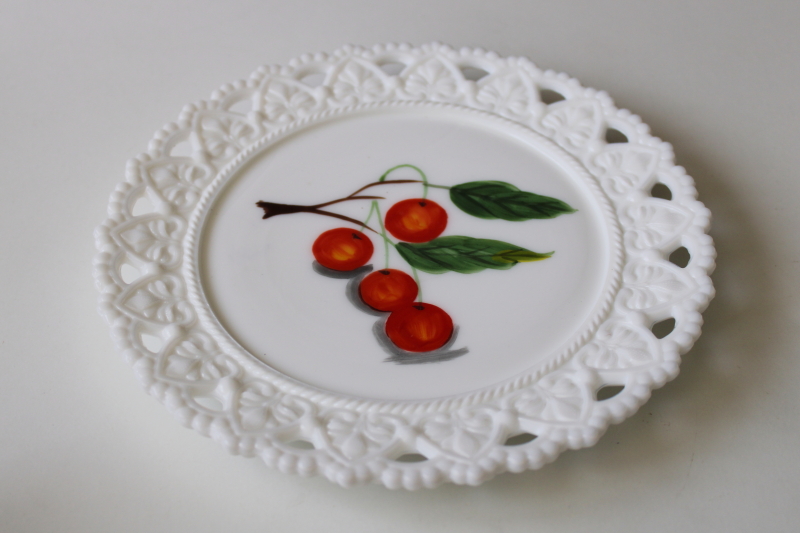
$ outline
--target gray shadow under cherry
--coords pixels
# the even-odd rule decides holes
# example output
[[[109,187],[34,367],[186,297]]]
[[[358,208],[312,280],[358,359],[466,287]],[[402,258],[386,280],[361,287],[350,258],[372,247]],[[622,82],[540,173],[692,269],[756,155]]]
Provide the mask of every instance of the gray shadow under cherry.
[[[373,265],[367,265],[351,271],[338,271],[330,269],[315,261],[312,264],[313,270],[319,274],[334,279],[348,279],[345,291],[346,297],[356,309],[370,315],[381,318],[373,325],[372,332],[381,348],[390,356],[383,361],[404,365],[417,364],[427,364],[448,361],[464,355],[468,353],[468,348],[451,349],[456,340],[459,328],[455,326],[450,339],[442,348],[428,352],[410,352],[397,347],[386,334],[385,325],[390,313],[376,310],[366,305],[361,298],[359,292],[359,284],[373,269]]]

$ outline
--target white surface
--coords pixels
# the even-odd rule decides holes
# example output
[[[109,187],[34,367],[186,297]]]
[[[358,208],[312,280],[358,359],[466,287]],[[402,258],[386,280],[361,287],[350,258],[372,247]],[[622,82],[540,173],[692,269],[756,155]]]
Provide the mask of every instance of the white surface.
[[[673,2],[650,6],[639,3],[408,2],[376,6],[370,2],[282,3],[276,6],[234,1],[221,3],[64,4],[51,6],[6,2],[0,10],[0,92],[6,109],[0,132],[4,159],[2,227],[2,295],[0,403],[0,524],[5,531],[320,531],[634,531],[789,531],[798,520],[800,411],[798,341],[800,270],[797,127],[800,36],[794,31],[800,10],[794,3]],[[593,449],[567,453],[540,471],[501,476],[476,489],[449,486],[413,494],[372,487],[343,490],[322,479],[307,480],[270,471],[257,462],[227,455],[216,445],[177,425],[155,401],[140,391],[127,365],[113,352],[91,282],[92,230],[103,218],[109,192],[122,176],[125,162],[188,100],[204,98],[222,82],[244,76],[260,63],[280,63],[303,52],[332,49],[347,41],[362,44],[398,40],[420,43],[435,39],[531,57],[540,67],[563,70],[589,86],[607,90],[619,105],[641,115],[657,135],[674,144],[678,162],[694,177],[702,199],[716,216],[713,232],[720,257],[714,278],[718,295],[707,311],[703,337],[684,359],[681,376],[654,395],[638,415],[612,428]]]
[[[178,122],[157,131],[146,153],[128,162],[125,179],[110,197],[108,219],[94,232],[99,253],[93,264],[102,314],[111,325],[116,348],[133,367],[140,383],[183,423],[238,454],[258,457],[283,473],[319,474],[342,486],[379,482],[389,488],[432,488],[444,481],[475,486],[501,472],[542,468],[565,450],[593,446],[611,424],[632,416],[657,388],[678,375],[680,358],[696,342],[713,289],[709,275],[717,253],[708,234],[711,212],[695,199],[698,192],[682,167],[674,166],[672,146],[650,135],[638,116],[614,107],[610,97],[553,71],[543,72],[526,59],[506,58],[479,49],[388,44],[365,48],[348,45],[330,54],[304,54],[284,67],[260,67],[249,81],[226,84],[207,101],[185,107]],[[607,223],[604,239],[611,243],[604,296],[598,297],[591,317],[564,342],[575,321],[555,319],[560,327],[522,306],[508,312],[543,322],[548,331],[519,327],[509,337],[533,332],[540,348],[564,347],[543,359],[498,355],[469,335],[472,355],[417,370],[417,380],[369,357],[371,342],[336,354],[340,340],[324,330],[325,316],[297,313],[282,329],[298,331],[298,342],[273,328],[278,319],[261,308],[272,305],[290,312],[304,296],[296,293],[287,302],[267,294],[255,299],[267,271],[288,295],[312,273],[299,267],[287,272],[282,264],[307,255],[307,244],[284,255],[278,234],[259,245],[259,234],[277,225],[257,219],[252,199],[270,194],[269,182],[281,177],[287,181],[273,192],[286,194],[291,181],[307,181],[314,193],[342,194],[335,187],[361,174],[359,147],[379,159],[401,152],[436,176],[447,176],[451,158],[472,160],[470,169],[527,183],[533,170],[535,189],[565,197],[580,210],[566,218],[568,224],[546,224],[556,255],[539,271],[549,290],[531,297],[555,315],[566,310],[580,321],[588,306],[575,305],[566,286],[582,275],[571,270],[592,256],[591,234],[604,231],[600,221],[580,246],[569,223],[586,226],[591,204],[620,224]],[[296,377],[337,390],[354,390],[354,379],[343,380],[338,363],[389,398],[429,396],[438,374],[442,392],[479,386],[522,363],[539,362],[508,380],[463,394],[421,402],[394,402],[342,397],[285,378],[253,358],[267,360]],[[206,235],[199,225],[207,208],[211,214],[207,276],[227,328],[258,353],[255,357],[239,347],[221,327],[203,297],[197,270],[196,243]],[[317,112],[302,121],[309,126],[277,142],[271,158],[269,140],[281,138],[281,118]],[[325,337],[312,353],[320,360],[304,369],[295,362],[308,358],[312,331],[297,329],[311,317]],[[471,336],[483,326],[469,319],[479,315],[466,301],[452,312]],[[511,145],[530,144],[524,159],[497,144],[496,133],[512,134]],[[565,100],[546,106],[535,96],[537,86],[562,91]],[[529,162],[536,151],[547,165],[561,167],[562,175],[552,180]],[[672,316],[675,330],[658,340],[648,326]],[[667,259],[681,244],[692,257],[683,269]],[[395,313],[372,327],[383,347]],[[624,385],[614,398],[594,400],[602,385]],[[671,201],[650,196],[656,179],[669,188]],[[463,78],[469,64],[486,70],[477,83]],[[627,143],[606,143],[608,127],[626,134]],[[506,439],[524,432],[537,436],[526,444],[506,444]],[[324,73],[324,82],[312,90],[304,81],[311,72]],[[412,464],[394,459],[417,451],[426,459]],[[531,236],[516,223],[514,241],[527,244]],[[274,259],[248,252],[265,246],[279,252]],[[242,288],[221,283],[227,275],[246,280]],[[386,76],[383,65],[405,65],[397,76]],[[320,161],[308,165],[309,153],[286,151],[303,145]],[[297,440],[313,443],[313,451],[289,445]],[[261,147],[267,151],[250,165],[247,157]],[[404,104],[423,95],[438,103]],[[476,221],[470,220],[473,234],[488,236]],[[469,157],[452,153],[451,143],[470,152]],[[505,333],[483,327],[482,339]],[[242,310],[261,318],[253,324],[242,318]],[[412,261],[404,244],[395,245],[399,254]],[[264,270],[244,271],[240,264],[260,265]],[[285,225],[280,234],[303,240]],[[575,205],[575,193],[583,187],[585,200]],[[269,215],[276,204],[256,202]],[[431,351],[407,359],[445,356]],[[452,228],[460,227],[467,218],[452,217]],[[571,157],[529,129],[561,145]],[[441,145],[434,159],[425,145]],[[223,197],[219,205],[212,201],[218,185]],[[339,325],[344,331],[358,324],[348,321]],[[185,227],[184,254],[178,244]],[[420,262],[422,272],[439,271]],[[149,198],[154,213],[140,205]],[[420,382],[416,395],[405,391]],[[337,301],[328,296],[319,307]],[[562,252],[569,266],[559,266]],[[624,254],[618,240],[624,231]]]
[[[586,174],[571,175],[566,153],[548,153],[549,144],[537,135],[522,136],[510,121],[496,121],[459,110],[407,106],[365,111],[305,128],[265,149],[240,169],[229,172],[231,178],[212,205],[201,254],[203,284],[216,317],[239,344],[278,371],[308,384],[346,395],[387,400],[422,400],[467,393],[499,383],[560,355],[592,323],[606,297],[609,265],[605,215]],[[386,355],[371,332],[376,319],[346,302],[344,280],[331,280],[311,270],[313,239],[325,230],[348,225],[321,216],[282,216],[263,222],[254,199],[308,205],[340,198],[379,178],[389,167],[409,160],[422,167],[433,184],[449,186],[482,179],[500,179],[518,184],[521,188],[564,200],[579,213],[525,223],[478,219],[453,208],[446,191],[433,188],[428,197],[449,208],[447,234],[497,239],[540,252],[557,251],[552,258],[504,271],[486,271],[472,276],[419,274],[425,301],[449,310],[460,329],[454,348],[468,347],[470,354],[444,364],[399,366],[384,362]],[[384,208],[421,194],[420,184],[371,188],[369,194],[385,197]],[[368,201],[337,205],[336,212],[364,221],[369,211]],[[377,269],[384,267],[383,244],[370,233],[376,251],[369,262]],[[390,179],[420,179],[415,171],[394,171]],[[390,266],[408,270],[407,262],[392,252]]]

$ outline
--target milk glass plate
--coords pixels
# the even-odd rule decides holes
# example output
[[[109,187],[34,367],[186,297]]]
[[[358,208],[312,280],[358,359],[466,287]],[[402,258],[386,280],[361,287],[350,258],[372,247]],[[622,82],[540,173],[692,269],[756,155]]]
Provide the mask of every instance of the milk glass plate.
[[[186,106],[177,120],[157,132],[147,151],[129,162],[126,177],[111,196],[108,219],[96,231],[95,275],[103,314],[115,340],[145,388],[182,422],[237,454],[256,456],[283,472],[323,476],[343,486],[365,483],[412,489],[448,482],[477,485],[501,472],[541,468],[565,450],[592,446],[607,428],[631,415],[659,387],[677,375],[681,356],[700,335],[701,314],[713,295],[714,247],[707,233],[710,215],[683,169],[674,164],[671,146],[651,136],[636,115],[615,108],[610,98],[564,75],[540,70],[525,59],[435,44],[343,48],[331,54],[304,55],[285,66],[260,67],[248,80],[224,85],[209,100]]]

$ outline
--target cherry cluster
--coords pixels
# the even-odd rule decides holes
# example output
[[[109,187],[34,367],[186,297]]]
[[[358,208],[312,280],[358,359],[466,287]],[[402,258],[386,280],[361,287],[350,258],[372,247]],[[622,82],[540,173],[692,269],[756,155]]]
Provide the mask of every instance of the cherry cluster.
[[[445,346],[452,336],[454,327],[451,317],[442,309],[434,305],[417,301],[419,286],[412,276],[401,270],[387,268],[369,274],[362,279],[359,286],[359,294],[362,301],[372,309],[390,313],[385,325],[386,336],[400,349],[412,352],[429,352]],[[432,240],[439,236],[447,226],[448,214],[438,203],[422,198],[412,198],[395,203],[387,212],[385,218],[385,229],[395,238],[405,242],[422,243]],[[338,271],[351,271],[366,265],[373,255],[374,247],[369,237],[363,232],[343,227],[326,231],[317,238],[312,247],[313,254],[318,263],[327,268]]]

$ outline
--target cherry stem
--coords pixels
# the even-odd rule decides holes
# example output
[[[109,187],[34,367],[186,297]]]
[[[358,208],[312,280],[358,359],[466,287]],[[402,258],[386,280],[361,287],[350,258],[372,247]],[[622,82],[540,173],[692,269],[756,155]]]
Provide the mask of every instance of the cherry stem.
[[[385,256],[385,268],[388,269],[389,267],[389,255],[390,253],[389,244],[395,245],[388,237],[385,227],[383,223],[381,211],[378,202],[375,200],[373,200],[372,204],[371,213],[373,208],[376,212],[381,232],[381,236],[384,242]]]
[[[368,215],[363,224],[366,225],[371,219],[373,214],[377,214],[381,232],[380,234],[384,241],[385,259],[385,269],[389,269],[390,259],[390,246],[391,246],[396,248],[396,244],[388,237],[387,232],[383,223],[379,204],[377,201],[373,201]],[[418,289],[417,301],[422,303],[422,289],[417,269],[409,264],[413,277],[416,282]]]
[[[416,171],[420,175],[423,186],[423,193],[422,197],[423,199],[427,198],[429,184],[427,178],[425,174],[421,169],[414,165],[408,164],[402,164],[393,167],[389,169],[379,178],[378,182],[384,182],[390,173],[398,169],[403,168],[410,168]],[[399,179],[394,181],[400,181]]]
[[[352,195],[347,197],[331,201],[325,203],[309,206],[313,208],[318,208],[327,206],[351,200],[356,200],[367,199],[374,200],[385,199],[385,197],[377,196],[354,196]]]
[[[422,183],[422,180],[405,179],[401,180],[390,180],[380,181],[373,182],[363,187],[352,193],[346,198],[352,198],[359,193],[369,188],[380,185],[391,184],[421,183]],[[386,174],[380,178],[383,179],[385,178]]]
[[[371,202],[370,209],[367,216],[362,225],[365,226],[369,223],[375,211],[377,203],[378,202],[375,201]]]
[[[266,202],[262,201],[258,201],[256,205],[264,210],[264,214],[261,219],[266,219],[277,215],[297,213],[303,212],[317,214],[331,217],[347,221],[355,225],[363,227],[379,235],[377,231],[358,220],[340,214],[322,210],[315,206],[307,206]],[[321,204],[324,205],[331,205],[329,204]]]
[[[372,215],[372,209],[377,209],[379,222],[382,230],[382,236],[385,242],[390,242],[387,238],[376,200],[385,199],[385,197],[377,196],[359,195],[359,193],[369,188],[381,185],[416,183],[423,183],[423,199],[427,197],[428,187],[432,187],[450,190],[450,186],[437,185],[428,183],[427,178],[423,171],[414,165],[402,164],[389,169],[375,182],[367,184],[346,197],[314,205],[307,206],[259,201],[255,204],[264,210],[263,220],[278,215],[304,212],[327,216],[347,221],[378,234],[380,233],[366,224]],[[373,204],[367,219],[364,223],[349,217],[323,210],[319,208],[353,200],[372,200]],[[385,180],[391,172],[401,168],[412,168],[420,174],[421,180],[406,179],[394,180]],[[387,245],[387,266],[388,264],[388,243]]]

